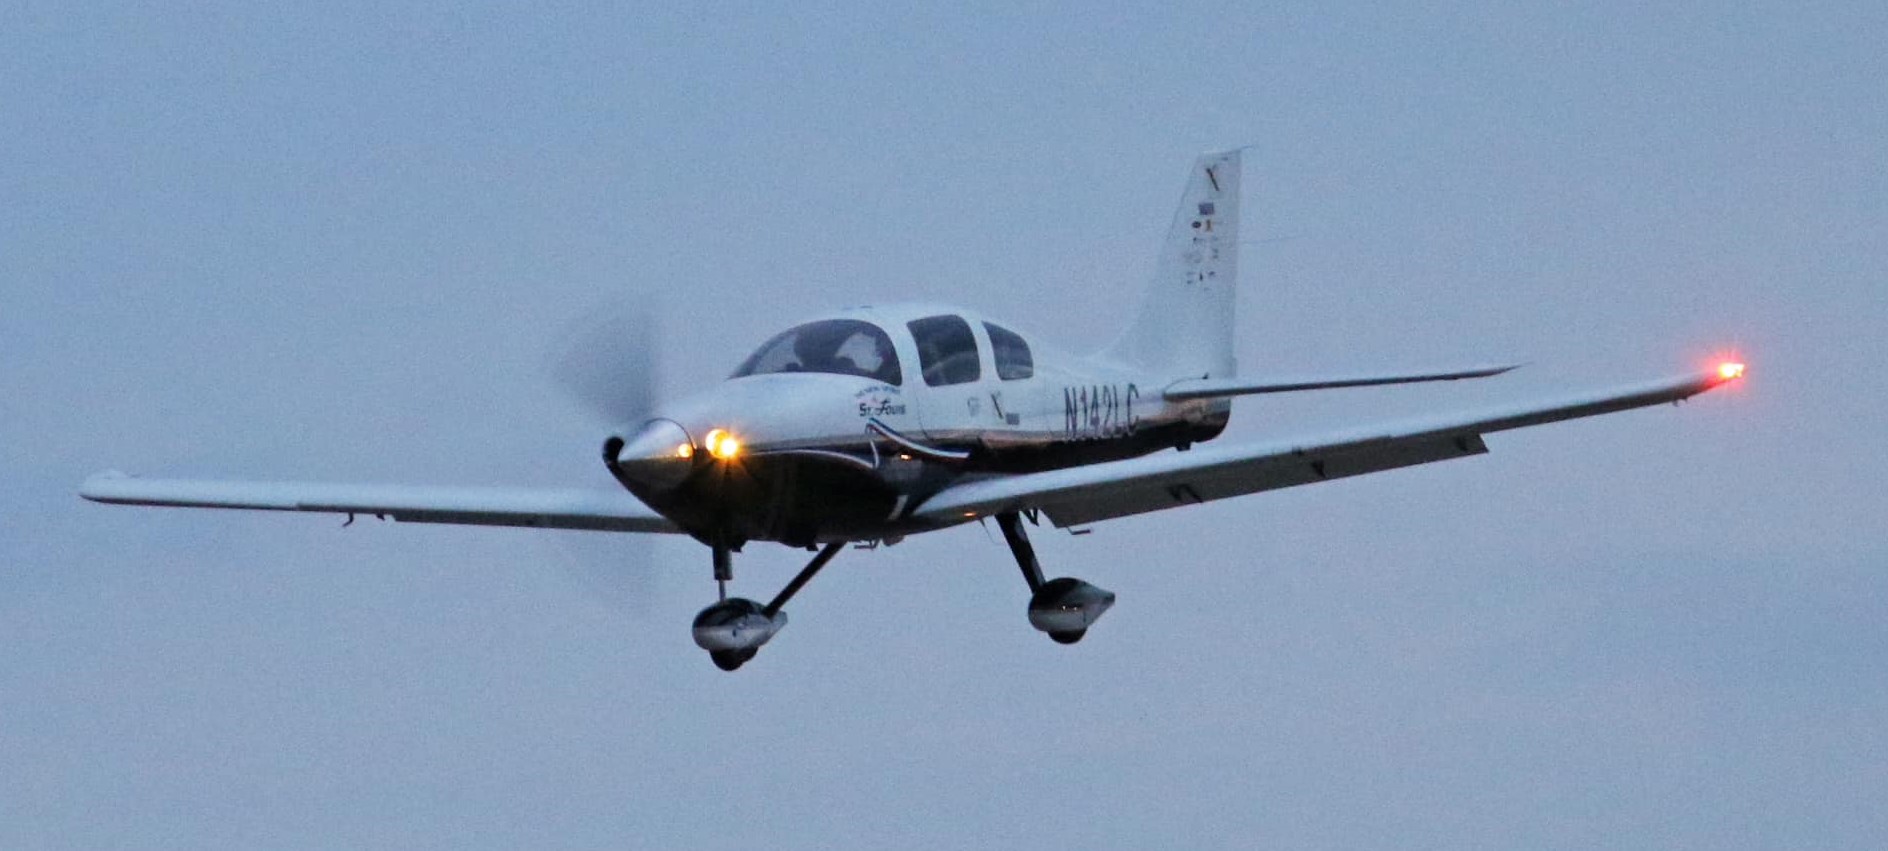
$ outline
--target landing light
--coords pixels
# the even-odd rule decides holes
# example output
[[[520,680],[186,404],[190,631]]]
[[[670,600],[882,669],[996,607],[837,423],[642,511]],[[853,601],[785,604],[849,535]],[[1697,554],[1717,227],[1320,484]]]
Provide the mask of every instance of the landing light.
[[[685,460],[692,458],[694,451],[693,446],[686,443],[678,445],[675,451],[675,456],[680,459]]]
[[[1743,376],[1745,369],[1745,364],[1737,362],[1725,362],[1718,365],[1717,372],[1720,380],[1727,381],[1739,378]]]
[[[707,433],[703,442],[704,446],[713,457],[723,460],[731,459],[737,456],[741,448],[741,442],[724,429],[713,429]]]

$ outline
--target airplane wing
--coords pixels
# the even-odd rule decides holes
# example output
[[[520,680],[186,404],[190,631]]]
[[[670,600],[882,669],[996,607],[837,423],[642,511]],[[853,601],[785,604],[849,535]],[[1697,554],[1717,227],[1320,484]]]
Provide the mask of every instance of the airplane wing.
[[[1514,370],[1519,364],[1476,367],[1465,369],[1387,375],[1250,379],[1190,379],[1177,382],[1163,390],[1163,397],[1170,401],[1327,389],[1458,380],[1495,376]]]
[[[1300,440],[1219,447],[1200,447],[1184,453],[1161,453],[1140,458],[1051,471],[983,479],[950,486],[915,508],[913,518],[947,524],[1007,511],[1041,510],[1058,528],[1229,497],[1486,453],[1483,434],[1682,400],[1741,377],[1742,365],[1727,364],[1716,370],[1559,401]]]
[[[382,516],[409,522],[633,532],[676,533],[679,529],[627,492],[594,490],[411,486],[138,478],[114,471],[90,476],[81,487],[79,495],[94,502],[133,505],[316,512]]]

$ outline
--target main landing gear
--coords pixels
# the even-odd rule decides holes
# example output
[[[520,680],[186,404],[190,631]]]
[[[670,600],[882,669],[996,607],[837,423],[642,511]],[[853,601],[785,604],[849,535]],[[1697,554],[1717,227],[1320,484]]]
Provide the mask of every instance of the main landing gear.
[[[801,588],[843,548],[843,543],[827,544],[766,606],[749,599],[727,597],[726,584],[732,577],[730,549],[724,545],[714,546],[714,573],[718,588],[719,601],[701,611],[694,620],[692,632],[695,643],[708,652],[715,665],[725,671],[733,671],[755,656],[759,649],[788,623],[783,607]]]
[[[1018,512],[997,513],[996,520],[1012,553],[1016,559],[1031,592],[1028,613],[1030,625],[1060,644],[1072,644],[1080,641],[1090,626],[1115,603],[1115,594],[1078,579],[1063,577],[1044,581],[1039,563],[1024,530]]]
[[[788,622],[783,607],[846,545],[832,542],[823,547],[767,605],[746,598],[728,598],[725,584],[732,579],[732,550],[723,544],[714,547],[714,574],[718,587],[718,602],[702,610],[694,619],[692,632],[695,643],[708,652],[715,665],[725,671],[734,671],[747,662]],[[1019,513],[998,513],[995,517],[1031,591],[1027,617],[1032,626],[1060,644],[1074,644],[1084,637],[1088,628],[1115,603],[1115,594],[1070,576],[1045,581],[1036,554],[1026,535]]]

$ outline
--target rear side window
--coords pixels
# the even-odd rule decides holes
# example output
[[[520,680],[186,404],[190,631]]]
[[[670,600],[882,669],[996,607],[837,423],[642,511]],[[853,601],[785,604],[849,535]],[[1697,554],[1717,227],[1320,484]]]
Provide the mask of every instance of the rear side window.
[[[1003,380],[1027,379],[1033,376],[1033,360],[1029,346],[1021,335],[1000,326],[985,321],[985,327],[990,339],[995,367],[998,377]]]
[[[921,371],[926,384],[932,386],[951,385],[977,381],[980,376],[980,367],[974,335],[970,326],[963,318],[955,315],[940,315],[915,320],[907,323],[919,351]]]

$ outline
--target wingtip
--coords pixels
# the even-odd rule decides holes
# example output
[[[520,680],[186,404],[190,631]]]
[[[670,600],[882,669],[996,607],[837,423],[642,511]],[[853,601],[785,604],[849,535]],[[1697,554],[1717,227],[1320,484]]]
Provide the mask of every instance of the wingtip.
[[[93,501],[100,501],[112,484],[135,477],[123,471],[115,469],[108,469],[88,476],[81,484],[79,494],[82,498]]]

